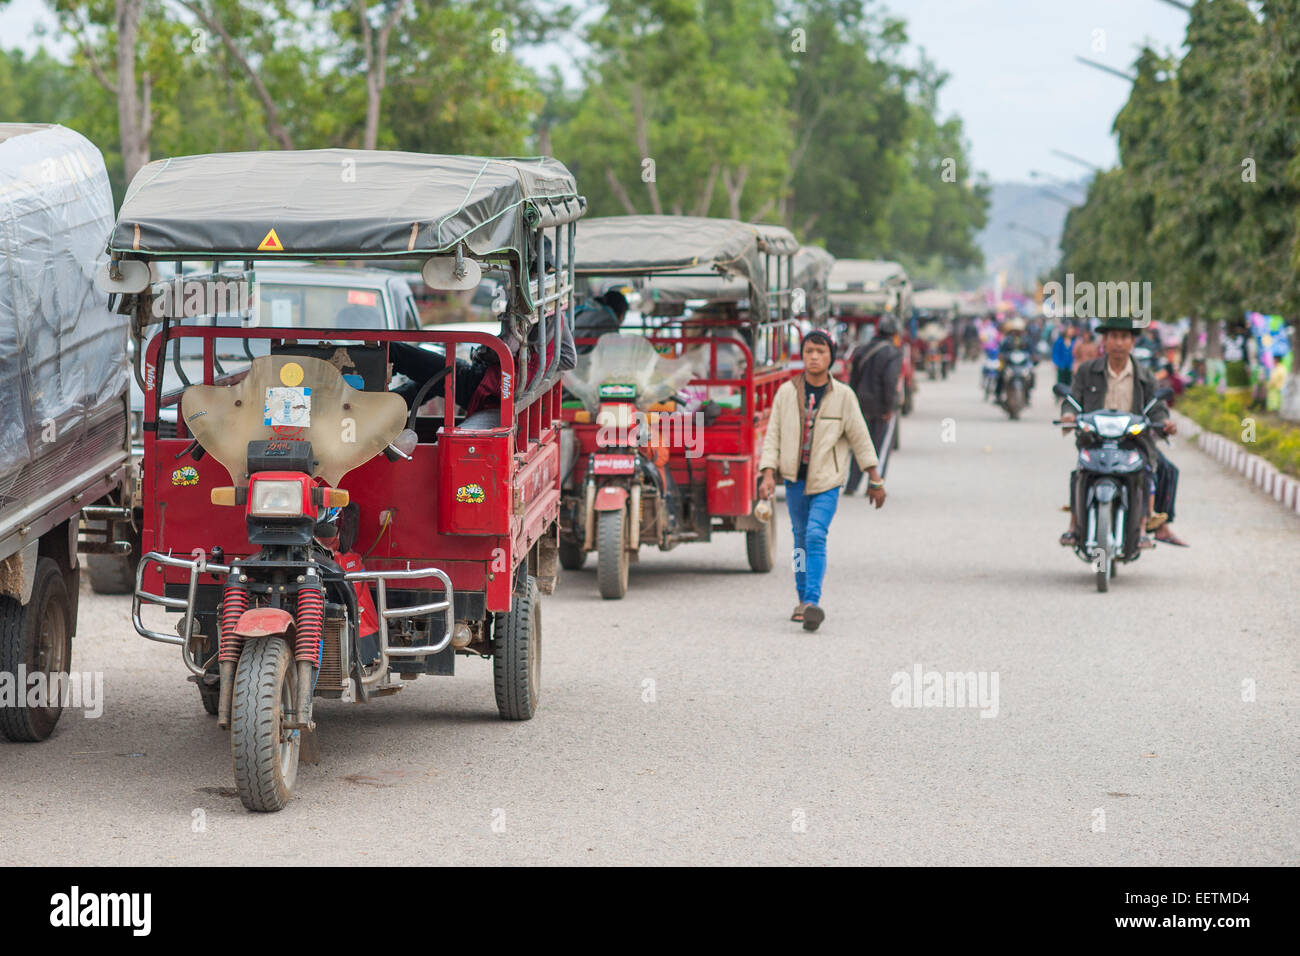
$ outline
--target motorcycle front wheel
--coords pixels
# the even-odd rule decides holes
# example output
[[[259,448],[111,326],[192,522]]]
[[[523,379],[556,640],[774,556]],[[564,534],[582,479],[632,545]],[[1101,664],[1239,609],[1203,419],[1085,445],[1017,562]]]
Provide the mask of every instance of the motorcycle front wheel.
[[[295,708],[296,670],[290,645],[282,636],[249,641],[244,645],[236,671],[233,695],[231,742],[237,791],[245,807],[256,812],[271,812],[281,810],[291,799],[296,780],[301,742],[300,732],[284,727]]]
[[[1097,546],[1099,550],[1098,565],[1096,572],[1096,585],[1098,592],[1108,592],[1113,560],[1111,535],[1112,521],[1112,502],[1099,502],[1095,507],[1095,521]]]

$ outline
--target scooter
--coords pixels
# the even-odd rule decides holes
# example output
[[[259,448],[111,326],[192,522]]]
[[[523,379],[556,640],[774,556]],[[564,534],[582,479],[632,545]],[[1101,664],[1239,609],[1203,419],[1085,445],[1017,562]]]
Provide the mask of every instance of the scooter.
[[[1001,404],[1011,420],[1018,420],[1020,413],[1028,403],[1029,394],[1034,384],[1034,362],[1029,352],[1017,349],[1006,353],[1005,362],[1000,373],[1003,379]]]
[[[1095,567],[1097,591],[1106,592],[1119,564],[1137,560],[1141,555],[1140,541],[1147,510],[1146,461],[1140,450],[1141,439],[1148,429],[1156,429],[1163,436],[1163,423],[1154,423],[1147,417],[1154,406],[1172,396],[1172,389],[1159,388],[1140,414],[1106,409],[1084,414],[1067,385],[1057,383],[1052,392],[1070,404],[1079,413],[1074,422],[1053,421],[1054,425],[1074,429],[1078,437],[1078,472],[1083,476],[1073,500],[1076,534],[1074,549],[1079,558]]]

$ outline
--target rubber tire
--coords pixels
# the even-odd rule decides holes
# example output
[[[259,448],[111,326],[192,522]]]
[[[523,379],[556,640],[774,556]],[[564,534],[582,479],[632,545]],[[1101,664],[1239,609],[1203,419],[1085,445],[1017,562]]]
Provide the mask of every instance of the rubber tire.
[[[617,511],[600,512],[597,517],[597,582],[601,597],[606,600],[621,599],[627,591],[629,572],[629,557],[626,545],[626,507]]]
[[[295,742],[288,772],[282,771],[280,759],[280,704],[284,685],[288,683],[292,691],[296,673],[292,651],[287,640],[280,636],[247,641],[244,645],[236,671],[231,712],[231,741],[236,787],[241,801],[247,809],[257,812],[273,812],[282,809],[291,799],[296,780],[301,742]]]
[[[206,686],[201,679],[197,684],[202,704],[206,713],[212,716],[216,716],[218,712],[220,693],[220,688],[219,684],[215,684],[210,687]]]
[[[559,540],[558,553],[560,565],[564,570],[575,571],[582,569],[586,563],[587,554],[577,542],[573,542],[561,536]]]
[[[746,549],[748,563],[751,571],[758,573],[768,573],[774,568],[776,559],[777,539],[778,532],[776,511],[773,507],[770,517],[760,530],[746,532]]]
[[[514,593],[511,611],[497,616],[494,629],[493,667],[495,696],[500,717],[505,720],[529,720],[535,715],[540,699],[541,631],[540,592],[535,578],[530,575],[524,588]]]
[[[1018,420],[1022,409],[1024,407],[1022,387],[1018,382],[1012,382],[1009,387],[1008,394],[1006,401],[1006,409],[1011,420]]]
[[[1096,580],[1096,585],[1098,592],[1105,593],[1109,590],[1110,567],[1113,563],[1110,556],[1111,520],[1112,506],[1110,502],[1099,502],[1096,506],[1096,524],[1098,540],[1098,547],[1103,550],[1102,567],[1095,572]]]
[[[37,671],[37,649],[40,633],[40,624],[45,607],[61,610],[63,620],[63,659],[69,670],[71,662],[71,639],[75,627],[67,587],[57,562],[49,557],[40,557],[37,562],[30,601],[26,607],[9,597],[0,598],[0,671],[15,681],[21,664],[28,675]],[[31,708],[25,706],[27,688],[15,688],[21,699],[14,702],[22,706],[0,706],[0,734],[13,742],[36,742],[48,739],[61,715],[62,706]]]
[[[109,595],[133,593],[136,579],[137,563],[141,554],[141,534],[128,525],[126,529],[126,537],[131,543],[132,549],[130,553],[124,555],[112,554],[86,554],[91,588],[95,593]],[[115,525],[115,529],[125,523],[120,522]]]

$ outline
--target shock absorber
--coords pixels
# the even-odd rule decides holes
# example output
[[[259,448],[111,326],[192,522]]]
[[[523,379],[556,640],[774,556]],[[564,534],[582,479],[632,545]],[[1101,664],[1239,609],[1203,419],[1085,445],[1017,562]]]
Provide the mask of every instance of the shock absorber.
[[[297,664],[297,719],[311,729],[311,714],[316,672],[319,668],[321,661],[324,612],[324,594],[315,569],[307,570],[305,584],[298,590],[295,619],[295,660]]]
[[[249,605],[249,594],[242,586],[230,582],[238,580],[241,570],[236,566],[232,566],[227,585],[224,591],[220,617],[219,646],[219,677],[218,726],[224,729],[229,727],[235,670],[241,653],[243,639],[234,633],[239,620]]]

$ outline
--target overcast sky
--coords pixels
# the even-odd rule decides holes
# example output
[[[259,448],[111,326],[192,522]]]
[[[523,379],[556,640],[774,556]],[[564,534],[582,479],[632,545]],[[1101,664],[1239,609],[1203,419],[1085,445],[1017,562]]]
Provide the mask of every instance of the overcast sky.
[[[1078,55],[1127,71],[1144,40],[1163,50],[1181,48],[1187,14],[1160,0],[887,0],[886,7],[908,21],[910,40],[951,75],[940,100],[942,112],[962,117],[975,168],[996,181],[1028,180],[1031,169],[1072,180],[1084,169],[1051,153],[1055,148],[1105,167],[1117,160],[1111,126],[1128,93],[1126,81],[1075,61]],[[53,23],[42,0],[14,0],[0,12],[0,43],[30,50],[38,43],[32,33],[37,22]],[[540,66],[562,56],[558,47],[530,54],[526,59]]]

